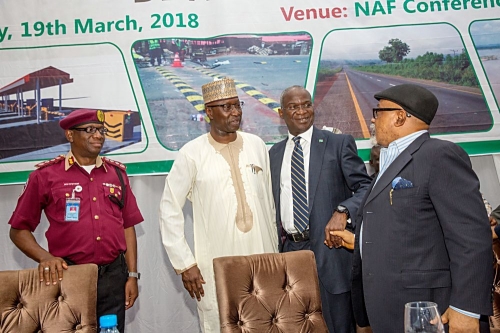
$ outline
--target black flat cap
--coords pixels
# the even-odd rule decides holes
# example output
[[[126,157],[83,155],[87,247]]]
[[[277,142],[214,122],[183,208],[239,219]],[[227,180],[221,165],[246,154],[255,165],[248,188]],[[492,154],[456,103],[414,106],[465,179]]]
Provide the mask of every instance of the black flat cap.
[[[429,125],[435,116],[439,103],[435,95],[425,88],[414,84],[402,84],[387,89],[375,94],[374,97],[378,100],[384,99],[395,103],[401,106],[407,112]]]

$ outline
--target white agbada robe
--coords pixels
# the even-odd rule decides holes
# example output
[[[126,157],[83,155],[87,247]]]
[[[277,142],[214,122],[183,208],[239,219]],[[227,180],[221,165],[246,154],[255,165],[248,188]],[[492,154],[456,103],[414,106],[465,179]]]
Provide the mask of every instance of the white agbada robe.
[[[164,246],[175,270],[179,274],[197,264],[206,283],[204,287],[205,295],[198,304],[201,328],[205,333],[220,332],[219,318],[212,262],[214,258],[223,256],[242,255],[277,252],[278,244],[274,205],[272,193],[268,152],[264,142],[258,136],[238,131],[237,135],[242,139],[242,148],[239,152],[239,161],[233,161],[233,165],[238,165],[246,201],[253,217],[250,230],[243,232],[242,224],[237,225],[236,220],[238,205],[238,194],[241,199],[243,193],[236,193],[241,186],[234,186],[228,158],[233,158],[235,154],[226,154],[226,159],[220,152],[225,145],[215,142],[209,133],[201,136],[189,142],[181,149],[165,182],[165,186],[160,206],[160,227]],[[194,256],[186,241],[184,230],[184,218],[182,210],[187,198],[193,205]]]

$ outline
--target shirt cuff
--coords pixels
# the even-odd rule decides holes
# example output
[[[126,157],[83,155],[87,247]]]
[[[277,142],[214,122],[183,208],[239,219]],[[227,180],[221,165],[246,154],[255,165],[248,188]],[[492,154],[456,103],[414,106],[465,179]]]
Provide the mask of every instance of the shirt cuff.
[[[480,315],[475,313],[474,313],[459,309],[455,307],[450,305],[449,307],[454,310],[458,312],[467,316],[472,317],[478,319],[480,318]]]
[[[190,265],[187,267],[183,269],[176,269],[174,268],[175,271],[177,275],[181,275],[182,273],[195,266],[197,266],[197,263],[192,263],[194,264]]]

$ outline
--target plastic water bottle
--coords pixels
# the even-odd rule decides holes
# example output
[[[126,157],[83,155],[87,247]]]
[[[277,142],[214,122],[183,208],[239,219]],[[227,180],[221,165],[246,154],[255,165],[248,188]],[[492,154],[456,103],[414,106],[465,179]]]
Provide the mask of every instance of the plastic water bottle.
[[[101,329],[99,333],[120,333],[117,327],[117,316],[113,314],[111,315],[107,315],[101,316],[99,320]]]

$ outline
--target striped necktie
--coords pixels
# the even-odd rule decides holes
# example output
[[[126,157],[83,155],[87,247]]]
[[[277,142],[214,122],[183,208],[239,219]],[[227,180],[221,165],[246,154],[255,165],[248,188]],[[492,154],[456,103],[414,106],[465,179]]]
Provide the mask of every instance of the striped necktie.
[[[292,139],[295,144],[292,154],[291,161],[291,175],[292,189],[293,207],[294,225],[298,232],[302,233],[308,226],[308,214],[307,195],[305,179],[304,162],[302,147],[300,143],[300,137],[298,136]]]

